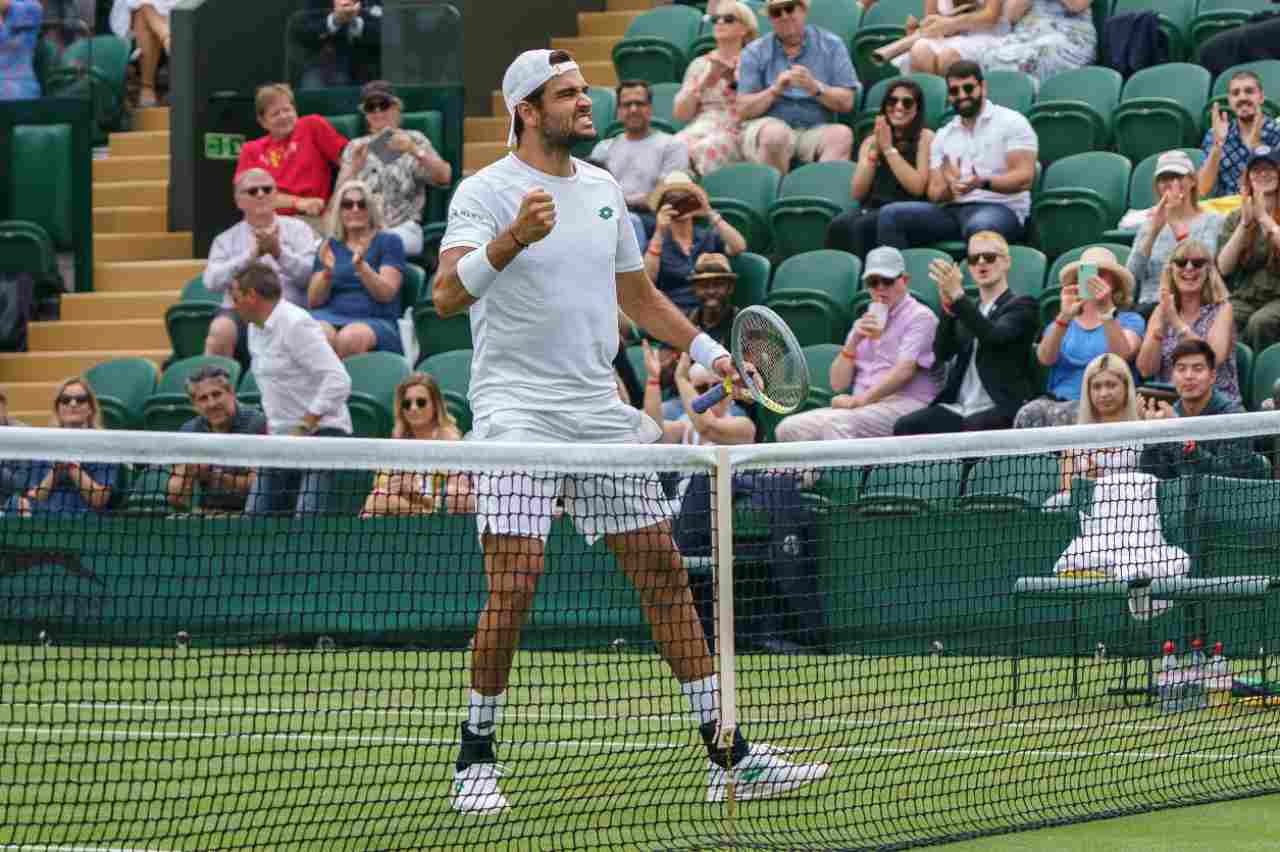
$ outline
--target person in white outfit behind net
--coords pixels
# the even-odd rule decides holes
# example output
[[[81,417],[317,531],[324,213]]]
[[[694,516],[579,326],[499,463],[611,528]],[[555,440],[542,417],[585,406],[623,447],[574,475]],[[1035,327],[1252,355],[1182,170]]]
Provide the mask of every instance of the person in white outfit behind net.
[[[513,122],[508,142],[514,152],[463,181],[451,202],[433,300],[441,317],[469,310],[475,350],[469,396],[474,418],[470,439],[507,442],[650,443],[661,437],[656,422],[619,400],[611,361],[618,348],[617,309],[721,377],[735,374],[728,352],[704,333],[699,333],[647,277],[621,189],[609,173],[570,156],[572,145],[595,137],[587,83],[566,51],[533,50],[521,54],[505,72],[502,92]],[[728,750],[719,745],[719,686],[680,559],[671,539],[670,512],[656,477],[526,475],[476,476],[477,519],[484,547],[488,597],[474,636],[468,717],[462,726],[452,792],[453,809],[467,814],[495,814],[509,807],[500,787],[493,739],[515,651],[543,566],[543,552],[557,498],[589,542],[602,535],[639,594],[656,643],[698,719],[710,760],[707,801],[725,799],[729,766],[735,768],[738,799],[774,796],[826,776],[828,764],[792,764],[767,745],[750,745],[739,733]]]

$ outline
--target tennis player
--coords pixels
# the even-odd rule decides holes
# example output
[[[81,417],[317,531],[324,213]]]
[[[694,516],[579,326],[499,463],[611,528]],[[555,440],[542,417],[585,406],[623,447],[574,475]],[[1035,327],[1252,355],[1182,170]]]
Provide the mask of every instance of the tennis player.
[[[700,333],[646,276],[620,185],[607,172],[570,156],[573,144],[596,137],[587,82],[565,51],[533,50],[521,54],[504,73],[503,94],[512,122],[508,143],[515,151],[462,182],[451,203],[432,301],[445,318],[469,308],[475,349],[469,398],[475,420],[471,439],[505,442],[652,443],[661,431],[647,415],[619,401],[611,362],[619,347],[617,309],[718,375],[736,375],[728,352],[704,333]],[[509,806],[500,789],[494,736],[515,650],[544,565],[544,549],[557,497],[589,542],[603,535],[628,579],[637,588],[657,645],[698,719],[710,760],[707,801],[725,799],[728,766],[737,768],[737,798],[772,797],[826,776],[829,765],[789,763],[768,745],[751,745],[739,734],[728,753],[718,745],[719,687],[679,555],[672,543],[669,510],[656,477],[548,476],[529,474],[477,477],[478,524],[485,554],[488,597],[474,636],[468,718],[463,724],[452,793],[453,809],[470,814],[496,814]]]

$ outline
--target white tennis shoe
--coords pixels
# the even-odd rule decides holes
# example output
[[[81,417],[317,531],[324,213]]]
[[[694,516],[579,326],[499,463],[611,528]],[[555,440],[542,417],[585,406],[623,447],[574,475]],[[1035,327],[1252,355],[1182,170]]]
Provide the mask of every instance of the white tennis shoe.
[[[741,800],[769,798],[778,796],[821,779],[829,773],[831,765],[824,763],[793,763],[781,757],[779,750],[766,744],[752,744],[747,755],[733,768],[736,776],[735,799]],[[727,798],[728,771],[709,760],[707,802],[723,802]]]
[[[485,816],[497,815],[506,810],[510,804],[499,788],[498,779],[503,773],[502,767],[494,763],[475,763],[460,771],[455,771],[452,793],[452,806],[455,811],[466,814]]]

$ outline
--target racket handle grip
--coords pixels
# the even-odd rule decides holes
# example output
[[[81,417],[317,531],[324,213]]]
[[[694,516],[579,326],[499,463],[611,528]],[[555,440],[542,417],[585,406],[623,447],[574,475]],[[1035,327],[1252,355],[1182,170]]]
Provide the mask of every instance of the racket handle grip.
[[[692,403],[692,409],[695,413],[700,414],[704,413],[716,404],[725,398],[727,391],[723,382],[717,384],[696,398]]]

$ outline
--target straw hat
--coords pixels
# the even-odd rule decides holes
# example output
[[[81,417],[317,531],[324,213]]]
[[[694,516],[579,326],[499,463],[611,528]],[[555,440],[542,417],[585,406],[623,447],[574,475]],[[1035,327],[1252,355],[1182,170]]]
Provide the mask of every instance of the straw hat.
[[[688,174],[682,171],[673,171],[662,180],[651,194],[649,200],[651,209],[656,212],[659,208],[663,196],[670,192],[677,191],[689,192],[700,198],[704,207],[709,207],[709,201],[706,192],[692,180]]]
[[[1068,264],[1061,269],[1059,278],[1061,286],[1075,282],[1077,271],[1081,264],[1095,264],[1100,271],[1107,270],[1115,274],[1122,282],[1128,298],[1111,300],[1118,305],[1131,301],[1135,291],[1136,283],[1132,273],[1123,265],[1119,263],[1112,251],[1100,246],[1095,246],[1085,250],[1077,261]]]
[[[690,283],[707,280],[723,280],[736,281],[737,275],[732,270],[728,257],[720,253],[704,253],[698,257],[693,273],[687,278]]]

